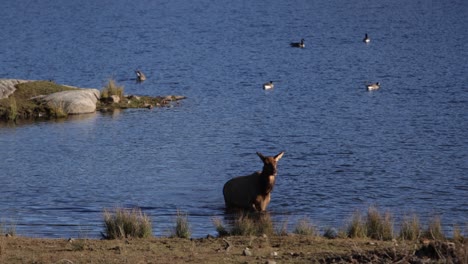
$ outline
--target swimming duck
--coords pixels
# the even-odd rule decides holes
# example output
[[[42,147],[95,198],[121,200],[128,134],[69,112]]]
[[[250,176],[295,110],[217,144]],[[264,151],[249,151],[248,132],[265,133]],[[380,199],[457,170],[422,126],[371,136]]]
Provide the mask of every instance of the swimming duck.
[[[380,84],[381,83],[378,82],[374,83],[366,85],[368,91],[376,90],[380,88]]]
[[[263,89],[266,90],[274,88],[274,85],[272,81],[268,82],[263,84]]]
[[[299,43],[295,42],[290,43],[290,46],[293,47],[304,48],[305,46],[304,39],[301,39],[301,41]]]
[[[364,38],[363,41],[365,43],[369,43],[370,41],[370,39],[367,33],[366,33]]]
[[[137,80],[138,82],[142,82],[146,80],[146,76],[139,70],[136,70],[135,72],[137,76]]]

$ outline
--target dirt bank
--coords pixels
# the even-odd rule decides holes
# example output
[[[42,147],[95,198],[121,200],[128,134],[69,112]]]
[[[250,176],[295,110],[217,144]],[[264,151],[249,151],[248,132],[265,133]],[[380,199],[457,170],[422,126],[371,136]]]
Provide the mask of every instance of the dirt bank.
[[[417,242],[359,240],[361,239],[329,239],[318,237],[292,235],[288,236],[234,237],[193,239],[163,238],[112,240],[76,239],[44,239],[17,237],[0,237],[0,263],[358,263],[466,263],[467,244],[430,241],[425,244]]]

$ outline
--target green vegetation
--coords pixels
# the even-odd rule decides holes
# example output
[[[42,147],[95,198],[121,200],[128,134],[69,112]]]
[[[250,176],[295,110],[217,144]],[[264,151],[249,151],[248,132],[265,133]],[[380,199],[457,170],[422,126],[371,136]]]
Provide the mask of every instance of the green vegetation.
[[[130,210],[128,209],[117,208],[112,212],[105,210],[104,213],[104,233],[102,233],[102,236],[107,239],[137,238],[147,238],[152,236],[152,224],[150,218],[139,209],[135,208]]]
[[[8,98],[0,99],[0,120],[13,121],[24,119],[51,118],[61,118],[67,116],[64,104],[47,104],[41,101],[40,98],[53,93],[70,90],[80,89],[64,85],[60,85],[50,81],[31,81],[15,85],[16,91]],[[117,84],[114,80],[110,79],[101,91],[101,100],[96,103],[96,110],[104,112],[111,111],[115,109],[140,108],[147,108],[171,106],[176,102],[186,98],[183,96],[170,96],[160,97],[124,95],[124,87]],[[116,94],[118,99],[111,97]]]
[[[176,221],[176,225],[174,228],[172,236],[174,237],[183,238],[187,239],[191,237],[191,231],[190,226],[188,220],[188,215],[183,213],[178,210],[177,212]]]
[[[8,98],[0,99],[0,119],[11,120],[35,118],[43,116],[48,117],[63,117],[63,107],[57,106],[51,106],[42,103],[34,98],[41,95],[46,95],[58,92],[77,89],[67,86],[61,85],[48,81],[33,81],[15,85],[16,91]]]

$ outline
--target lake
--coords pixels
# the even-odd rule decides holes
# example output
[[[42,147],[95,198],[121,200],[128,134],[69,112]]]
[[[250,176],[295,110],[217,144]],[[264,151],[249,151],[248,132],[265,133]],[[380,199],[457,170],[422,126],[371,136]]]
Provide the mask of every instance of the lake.
[[[309,0],[285,1],[182,1],[116,0],[88,1],[35,1],[17,0],[0,8],[0,78],[51,80],[63,84],[101,89],[111,77],[125,87],[125,93],[150,96],[174,94],[188,96],[179,106],[159,109],[137,109],[77,116],[68,119],[0,125],[0,222],[14,224],[18,234],[33,237],[100,237],[103,210],[118,207],[139,207],[152,218],[155,236],[167,235],[174,222],[178,210],[187,213],[194,238],[216,233],[212,220],[226,217],[222,192],[223,184],[232,177],[249,174],[263,167],[255,152],[273,156],[284,150],[285,154],[279,163],[277,181],[268,210],[276,222],[294,225],[299,218],[307,217],[320,228],[344,226],[356,210],[365,211],[371,204],[392,214],[397,223],[406,215],[417,214],[423,222],[439,215],[448,234],[455,225],[465,227],[468,220],[468,46],[468,1],[406,1],[400,0],[317,1]],[[142,70],[148,79],[140,85],[134,82],[136,68]],[[365,84],[379,81],[381,89],[369,93]],[[290,42],[298,42],[305,38],[305,49],[289,47]],[[271,80],[275,83],[275,89],[264,91],[261,85]],[[365,33],[369,34],[371,43],[362,43]]]

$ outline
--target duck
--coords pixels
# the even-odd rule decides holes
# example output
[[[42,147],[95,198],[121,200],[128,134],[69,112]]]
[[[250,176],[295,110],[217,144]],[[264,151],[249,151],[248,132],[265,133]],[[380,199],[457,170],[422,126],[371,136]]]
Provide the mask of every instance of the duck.
[[[274,86],[273,81],[268,82],[263,84],[263,89],[266,90],[274,88]]]
[[[368,91],[376,90],[380,88],[380,84],[381,83],[378,82],[374,83],[366,85]]]
[[[370,43],[370,39],[367,33],[366,33],[364,38],[363,41],[363,42],[367,44],[368,43]]]
[[[138,82],[142,82],[146,80],[146,76],[139,70],[136,70],[135,72],[137,76],[137,80]]]
[[[304,39],[300,39],[302,40],[299,42],[294,42],[290,43],[290,46],[293,47],[304,48],[305,46]]]

